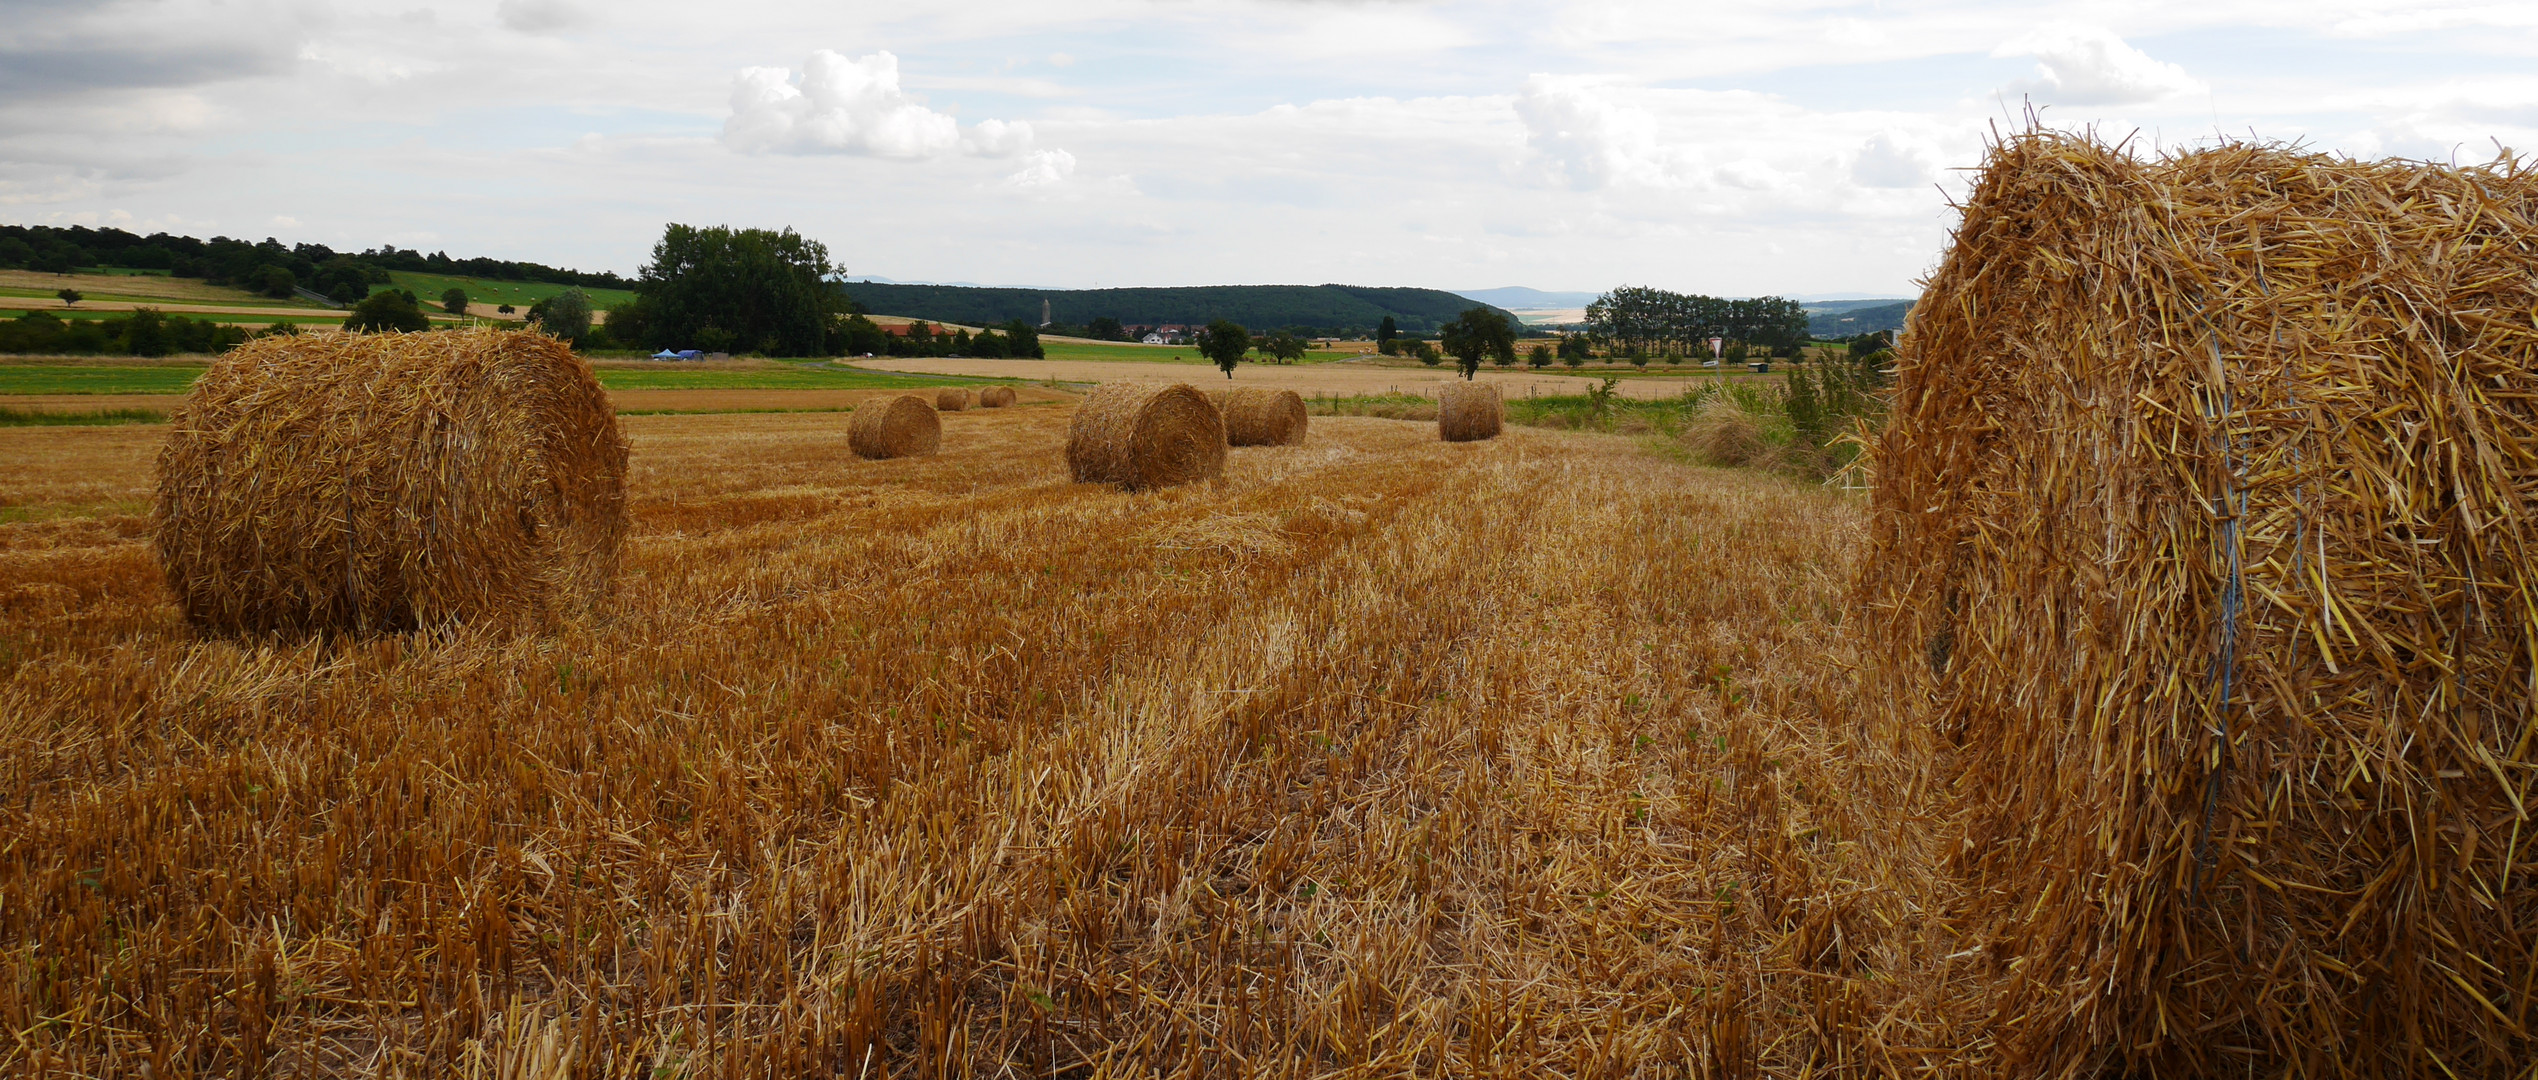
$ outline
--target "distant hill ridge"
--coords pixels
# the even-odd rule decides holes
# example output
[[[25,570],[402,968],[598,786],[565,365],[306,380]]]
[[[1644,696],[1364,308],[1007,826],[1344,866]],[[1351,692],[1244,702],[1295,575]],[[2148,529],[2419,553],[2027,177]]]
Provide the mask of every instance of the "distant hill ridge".
[[[1821,339],[1841,339],[1872,332],[1900,330],[1915,301],[1901,300],[1840,301],[1807,304],[1810,334]]]
[[[1076,327],[1106,315],[1128,326],[1199,325],[1224,317],[1255,331],[1291,328],[1319,334],[1371,332],[1389,315],[1401,331],[1431,334],[1475,303],[1445,290],[1338,285],[1214,286],[1064,290],[904,284],[852,281],[838,285],[844,294],[869,312],[970,325],[994,325],[1018,319],[1038,324],[1046,301],[1049,320]]]

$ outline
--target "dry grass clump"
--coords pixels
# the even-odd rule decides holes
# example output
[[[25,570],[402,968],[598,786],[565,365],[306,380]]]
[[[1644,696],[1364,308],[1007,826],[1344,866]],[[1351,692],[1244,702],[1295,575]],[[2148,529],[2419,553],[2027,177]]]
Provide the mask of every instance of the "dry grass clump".
[[[1721,395],[1702,403],[1683,426],[1678,438],[1697,460],[1710,465],[1722,467],[1741,467],[1762,463],[1774,449],[1765,436],[1765,422],[1732,397]]]
[[[970,392],[967,388],[953,387],[946,387],[937,390],[935,401],[936,410],[947,412],[966,410],[970,403]]]
[[[982,389],[979,393],[979,405],[983,408],[998,408],[1010,406],[1016,403],[1017,393],[1011,386],[991,386]]]
[[[938,451],[941,440],[941,423],[936,408],[916,394],[902,394],[883,400],[869,400],[855,409],[849,427],[849,445],[854,454],[865,459],[887,459],[929,454]]]
[[[1874,548],[1862,586],[1890,699],[1929,709],[1934,733],[1956,749],[1973,941],[1994,972],[1985,1026],[2012,1075],[2520,1076],[2532,1062],[2538,903],[2531,678],[2538,644],[2538,259],[2538,176],[2511,162],[2485,169],[2349,161],[2275,146],[2234,145],[2145,162],[2084,138],[2030,132],[1995,148],[1904,341],[1893,421],[1876,450]]]
[[[624,482],[628,452],[606,398],[586,366],[567,346],[539,334],[488,330],[397,335],[304,335],[257,339],[215,360],[178,409],[157,460],[156,542],[165,577],[188,621],[207,628],[255,632],[321,629],[400,630],[455,621],[538,622],[605,592],[628,524]]]
[[[1117,484],[1130,490],[1144,490],[1215,478],[1223,472],[1227,446],[1223,417],[1202,393],[1184,384],[1112,383],[1098,387],[1079,404],[1068,431],[1067,458],[1075,482]]]
[[[1495,438],[1502,431],[1503,407],[1498,388],[1493,384],[1474,381],[1448,381],[1440,388],[1438,398],[1438,421],[1440,438],[1449,442],[1477,441]]]
[[[1223,414],[1229,446],[1274,446],[1297,445],[1304,442],[1309,424],[1309,417],[1303,398],[1293,390],[1245,387],[1209,393],[1208,397]]]
[[[1555,1076],[1929,1075],[1982,1033],[1906,1022],[1965,985],[1977,961],[1950,960],[1926,792],[1888,744],[1859,736],[1840,592],[1855,559],[1860,507],[1818,489],[1745,473],[1686,468],[1630,440],[1514,429],[1493,443],[1450,447],[1409,423],[1317,416],[1312,446],[1229,460],[1224,481],[1140,499],[1050,480],[1067,449],[1061,409],[1010,409],[972,419],[948,451],[877,471],[836,453],[833,416],[633,416],[635,529],[612,614],[545,637],[444,634],[252,644],[187,635],[151,576],[145,517],[125,513],[0,528],[0,597],[41,582],[7,618],[0,703],[0,1075],[97,1076]],[[0,452],[87,462],[88,486],[56,495],[108,506],[149,492],[129,428],[0,430]],[[52,498],[21,470],[0,467],[0,506]]]

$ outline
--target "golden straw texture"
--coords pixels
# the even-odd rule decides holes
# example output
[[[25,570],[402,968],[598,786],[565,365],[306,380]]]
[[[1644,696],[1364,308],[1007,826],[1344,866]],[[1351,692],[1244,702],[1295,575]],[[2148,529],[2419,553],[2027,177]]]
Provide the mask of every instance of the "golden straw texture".
[[[999,408],[1016,404],[1017,392],[1010,386],[991,386],[982,389],[979,393],[979,405],[983,408]]]
[[[1272,446],[1299,445],[1305,441],[1309,419],[1303,398],[1293,390],[1245,387],[1210,396],[1218,405],[1223,416],[1230,446]]]
[[[2538,326],[2538,178],[2511,161],[2488,169],[2357,162],[2272,146],[2231,145],[2146,163],[2085,138],[2030,132],[1995,147],[1903,339],[1894,418],[1877,447],[1874,540],[1860,583],[1886,698],[1926,712],[1924,733],[1953,748],[1975,948],[1997,982],[1987,1013],[2007,1075],[2507,1076],[2528,1067],[2538,932],[2531,696],[2538,627]]]
[[[1445,441],[1454,442],[1494,439],[1501,432],[1503,405],[1496,385],[1473,381],[1457,380],[1445,383],[1440,390],[1438,420],[1440,437]]]
[[[866,459],[887,459],[935,453],[941,444],[941,423],[936,408],[915,394],[903,394],[884,400],[867,401],[855,409],[849,427],[849,444],[853,454]]]
[[[970,404],[970,393],[966,388],[947,387],[937,390],[935,406],[939,411],[964,411]]]
[[[484,331],[381,335],[320,334],[261,338],[216,359],[176,411],[157,463],[156,542],[166,577],[189,621],[218,630],[261,632],[325,629],[400,630],[454,621],[535,624],[605,593],[628,525],[625,491],[627,449],[605,395],[570,347],[537,333]]]
[[[1131,490],[1142,490],[1219,477],[1227,455],[1224,422],[1216,407],[1196,390],[1184,384],[1113,383],[1100,386],[1081,402],[1070,424],[1067,453],[1071,474],[1076,482],[1113,483]]]

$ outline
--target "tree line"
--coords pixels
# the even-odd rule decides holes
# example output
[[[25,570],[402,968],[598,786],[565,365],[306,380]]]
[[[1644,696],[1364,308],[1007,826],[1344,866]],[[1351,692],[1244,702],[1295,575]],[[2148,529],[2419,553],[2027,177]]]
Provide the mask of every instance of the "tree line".
[[[1808,339],[1808,317],[1800,302],[1773,296],[1745,299],[1728,299],[1649,288],[1624,286],[1600,295],[1586,310],[1587,332],[1599,343],[1621,355],[1645,356],[1651,354],[1705,355],[1712,337],[1789,356]]]
[[[113,228],[0,225],[0,268],[63,274],[91,267],[169,271],[171,276],[204,279],[207,284],[240,286],[277,298],[290,298],[301,287],[342,303],[359,302],[374,286],[389,283],[392,270],[599,288],[626,288],[631,283],[613,272],[589,273],[525,262],[484,258],[454,258],[443,252],[425,253],[388,244],[356,252],[339,252],[321,243],[285,245],[271,237],[257,243],[218,235],[208,240],[159,232],[144,236]]]
[[[1084,336],[1121,340],[1129,326],[1198,326],[1219,317],[1251,327],[1281,328],[1299,336],[1363,336],[1385,318],[1420,332],[1434,333],[1474,302],[1443,290],[1339,285],[1247,285],[1063,290],[907,284],[847,281],[838,286],[865,309],[975,325],[998,325],[1017,320],[1040,324],[1045,304],[1050,331],[1082,329]]]
[[[29,311],[13,319],[0,322],[0,353],[58,355],[112,355],[163,356],[178,353],[217,353],[248,340],[249,332],[239,327],[223,325],[208,319],[192,319],[144,308],[118,317],[95,319],[64,319],[48,311]],[[274,331],[292,332],[291,323],[276,323]]]
[[[794,357],[858,355],[1044,357],[1036,327],[1017,318],[974,334],[918,322],[897,335],[876,323],[836,285],[836,271],[825,245],[787,228],[780,230],[696,226],[670,223],[631,285],[636,298],[609,311],[603,331],[616,344],[647,349],[684,349]],[[542,318],[552,332],[554,319]]]

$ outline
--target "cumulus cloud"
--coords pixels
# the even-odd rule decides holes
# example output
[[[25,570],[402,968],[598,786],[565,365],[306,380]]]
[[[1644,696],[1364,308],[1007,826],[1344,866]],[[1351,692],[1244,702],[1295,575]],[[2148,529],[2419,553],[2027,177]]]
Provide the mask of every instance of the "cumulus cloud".
[[[1665,179],[1667,170],[1658,141],[1656,120],[1647,111],[1614,102],[1593,85],[1540,74],[1529,77],[1515,99],[1514,109],[1525,127],[1527,147],[1553,180],[1583,191],[1623,182],[1657,182]]]
[[[2147,103],[2205,89],[2205,84],[2189,75],[2181,66],[2156,60],[2102,27],[2063,24],[2043,27],[1999,45],[1993,57],[2035,57],[2038,61],[2033,79],[2012,84],[2011,89],[2057,102],[2079,105],[2125,105]]]
[[[1029,152],[1025,159],[1025,167],[1007,178],[1006,183],[1011,186],[1024,189],[1044,188],[1063,183],[1073,174],[1077,162],[1072,154],[1062,149]]]
[[[1871,188],[1916,188],[1929,181],[1933,167],[1915,149],[1902,144],[1891,133],[1881,132],[1869,138],[1855,154],[1851,167],[1851,177],[1855,183]]]
[[[991,157],[1008,157],[1028,151],[1034,142],[1034,133],[1029,124],[1024,122],[1009,123],[989,118],[974,126],[965,144],[972,152]]]
[[[566,29],[584,22],[587,17],[583,11],[566,0],[503,0],[496,7],[497,20],[506,28],[517,32],[534,34]]]
[[[901,87],[898,57],[886,51],[851,59],[825,48],[811,54],[798,78],[788,68],[750,67],[735,78],[723,138],[726,144],[746,152],[800,154],[843,153],[912,160],[933,158],[959,150],[987,157],[1009,157],[1030,152],[1035,136],[1029,124],[988,119],[963,132],[955,117],[932,109]]]

